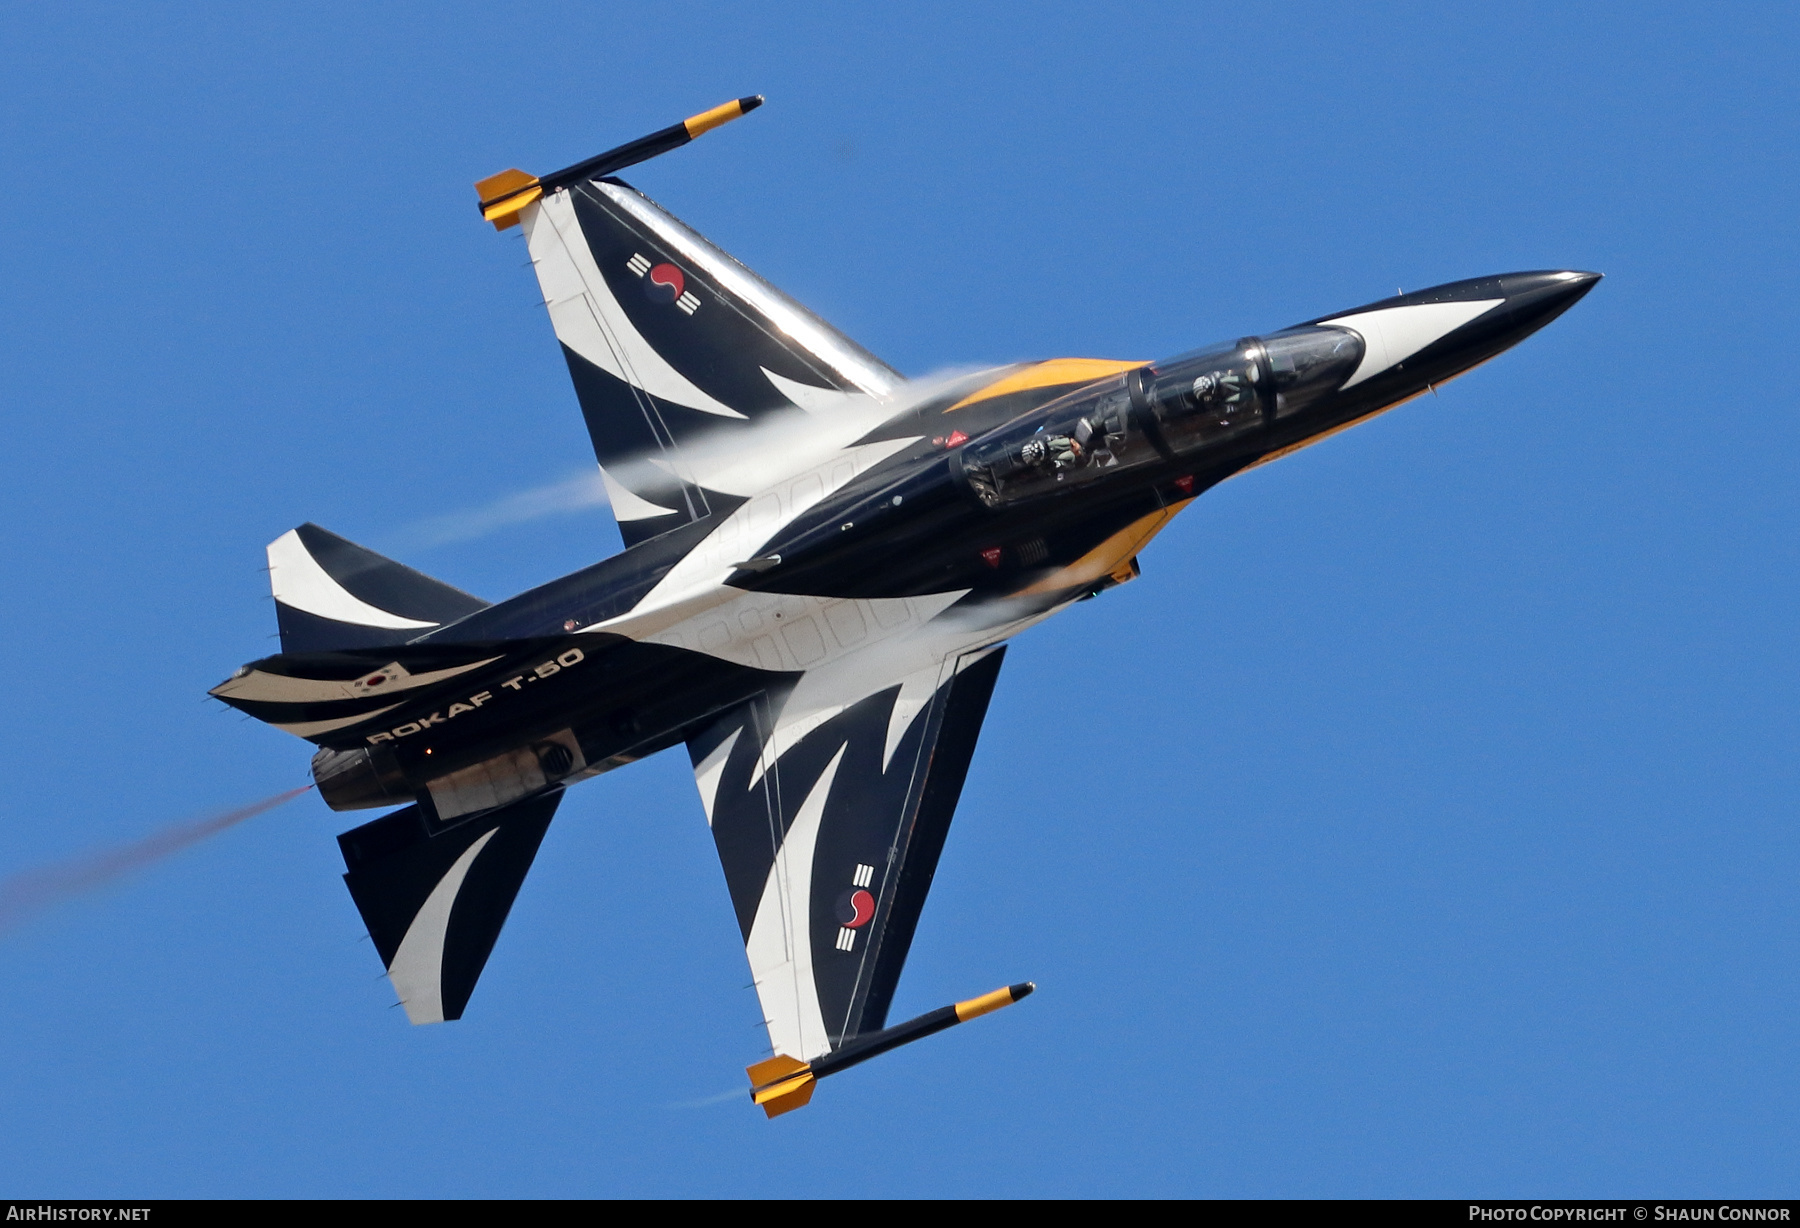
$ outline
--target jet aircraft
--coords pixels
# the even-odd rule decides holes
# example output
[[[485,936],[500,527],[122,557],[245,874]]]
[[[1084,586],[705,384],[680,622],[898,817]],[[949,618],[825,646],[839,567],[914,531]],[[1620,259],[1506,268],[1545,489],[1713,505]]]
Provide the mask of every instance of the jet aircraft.
[[[1010,639],[1068,606],[1139,576],[1138,554],[1170,520],[1209,488],[1399,405],[1499,354],[1566,311],[1600,279],[1579,270],[1512,273],[1438,285],[1149,363],[1057,357],[924,382],[908,380],[615,176],[759,106],[751,96],[550,175],[509,170],[477,183],[482,216],[499,230],[521,227],[626,549],[574,573],[493,605],[307,523],[266,548],[283,651],[241,667],[211,694],[318,747],[311,768],[322,799],[335,810],[400,807],[339,836],[349,891],[413,1024],[459,1019],[567,787],[652,754],[685,744],[748,956],[774,1055],[749,1067],[752,1097],[771,1117],[808,1103],[818,1078],[1025,996],[1022,982],[891,1027],[886,1019]]]

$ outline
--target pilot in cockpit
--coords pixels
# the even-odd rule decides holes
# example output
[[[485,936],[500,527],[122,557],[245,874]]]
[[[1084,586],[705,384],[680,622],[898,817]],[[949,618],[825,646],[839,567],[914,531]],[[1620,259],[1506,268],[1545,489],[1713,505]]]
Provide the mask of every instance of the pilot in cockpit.
[[[1194,380],[1191,389],[1191,399],[1196,406],[1221,425],[1232,425],[1234,414],[1251,409],[1255,400],[1256,369],[1252,366],[1242,375],[1232,370],[1216,370],[1201,375]]]
[[[1090,464],[1100,468],[1106,468],[1118,463],[1111,449],[1106,428],[1099,414],[1089,417],[1084,417],[1077,424],[1074,434],[1075,443],[1084,451]]]
[[[1084,451],[1079,442],[1071,436],[1062,434],[1040,434],[1029,439],[1020,449],[1021,460],[1032,466],[1060,471],[1073,466],[1081,460]]]
[[[1077,419],[1072,428],[1067,430],[1042,431],[1026,440],[1020,447],[1018,457],[1025,465],[1053,473],[1059,482],[1068,470],[1080,467],[1108,468],[1118,463],[1112,449],[1113,441],[1108,432],[1109,425],[1123,437],[1123,417],[1115,413],[1109,422],[1106,406],[1102,409]]]

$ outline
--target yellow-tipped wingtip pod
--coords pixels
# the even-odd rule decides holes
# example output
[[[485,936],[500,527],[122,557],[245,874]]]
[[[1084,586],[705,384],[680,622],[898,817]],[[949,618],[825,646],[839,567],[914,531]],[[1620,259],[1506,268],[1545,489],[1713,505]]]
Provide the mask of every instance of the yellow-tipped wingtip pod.
[[[538,178],[514,167],[479,181],[475,185],[484,219],[493,224],[496,230],[503,230],[519,224],[519,213],[528,205],[542,197],[543,191]]]
[[[748,1067],[746,1072],[751,1081],[753,1102],[762,1107],[769,1118],[803,1107],[810,1101],[817,1079],[808,1064],[786,1055],[776,1056]]]
[[[519,224],[522,211],[542,197],[583,179],[599,178],[674,149],[761,106],[765,100],[761,94],[739,98],[693,116],[684,121],[551,174],[535,177],[514,168],[476,182],[481,215],[499,231]]]
[[[762,105],[765,100],[761,94],[736,99],[688,118],[682,123],[690,140],[722,125],[738,118]]]
[[[954,1008],[959,1022],[964,1022],[1013,1004],[1034,991],[1036,985],[1030,981],[1001,988],[984,995],[955,1004]]]
[[[840,1046],[808,1063],[781,1053],[747,1068],[753,1102],[763,1108],[769,1119],[809,1104],[818,1080],[908,1043],[1017,1002],[1036,990],[1033,982],[1022,982],[930,1012],[895,1026],[845,1040]]]

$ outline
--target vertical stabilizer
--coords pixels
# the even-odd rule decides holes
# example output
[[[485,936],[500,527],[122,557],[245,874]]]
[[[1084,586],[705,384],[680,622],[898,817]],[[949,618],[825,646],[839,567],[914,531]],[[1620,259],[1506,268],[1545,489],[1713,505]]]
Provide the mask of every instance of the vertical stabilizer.
[[[283,535],[267,547],[270,576],[284,652],[314,652],[399,645],[486,607],[488,603],[309,523]]]

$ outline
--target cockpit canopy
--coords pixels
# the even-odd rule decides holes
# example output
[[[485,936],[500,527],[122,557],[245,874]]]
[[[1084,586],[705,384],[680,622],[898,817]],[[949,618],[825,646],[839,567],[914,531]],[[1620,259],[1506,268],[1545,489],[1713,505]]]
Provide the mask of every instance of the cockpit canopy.
[[[1340,327],[1308,326],[1191,352],[1083,388],[1000,427],[967,444],[961,454],[962,473],[983,503],[994,506],[1070,489],[1127,469],[1194,455],[1307,409],[1338,389],[1362,361],[1363,341],[1354,331]]]
[[[1004,425],[967,444],[959,455],[963,475],[979,498],[991,507],[1073,488],[1125,469],[1150,464],[1161,458],[1156,447],[1146,434],[1127,382],[1138,373],[1134,371],[1085,387]]]
[[[1264,338],[1263,346],[1275,387],[1275,418],[1280,419],[1309,408],[1341,387],[1361,363],[1365,348],[1363,338],[1350,329],[1331,326],[1308,326],[1283,331]]]
[[[1149,366],[1145,372],[1147,398],[1163,441],[1175,453],[1187,453],[1262,426],[1264,415],[1264,393],[1272,387],[1261,343],[1253,337],[1198,351]]]
[[[1147,367],[1147,396],[1165,442],[1174,453],[1184,454],[1304,410],[1340,387],[1361,362],[1363,340],[1352,330],[1326,326],[1309,326],[1196,351]]]

